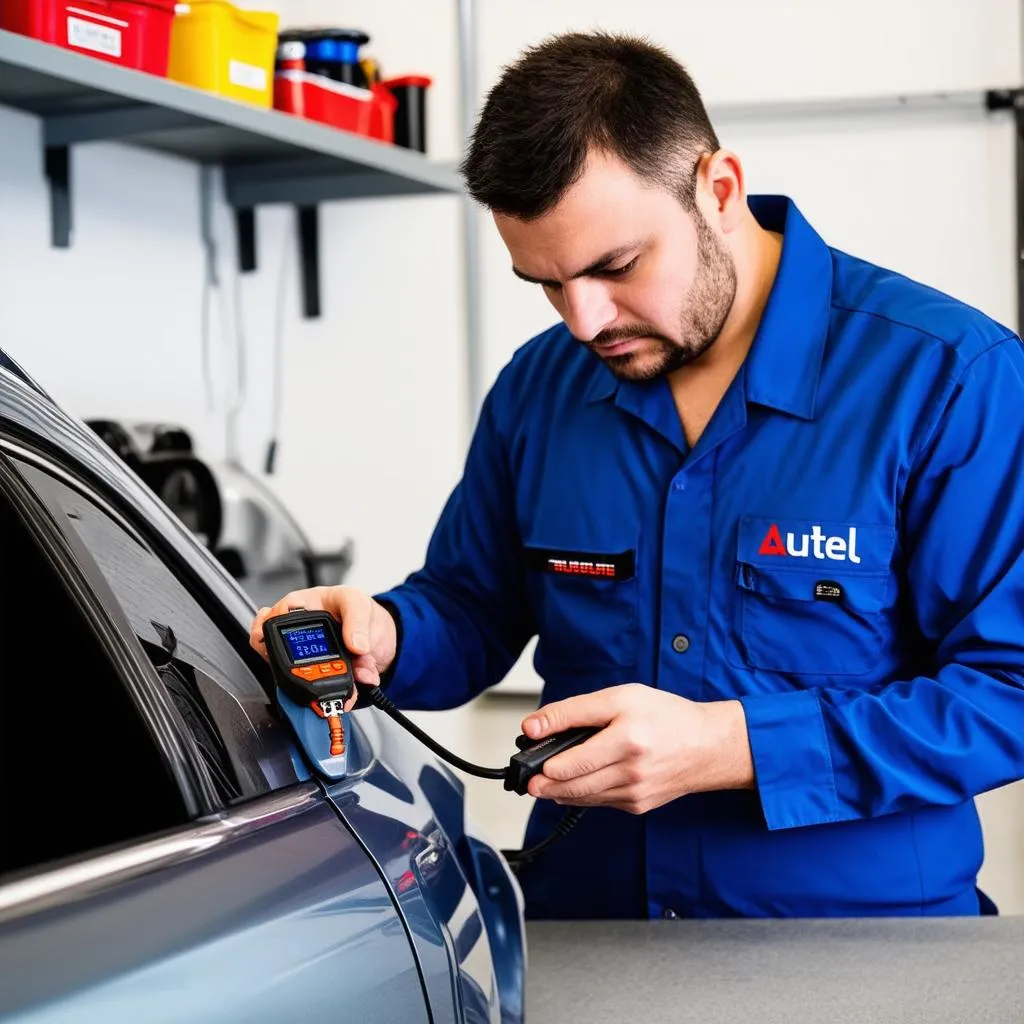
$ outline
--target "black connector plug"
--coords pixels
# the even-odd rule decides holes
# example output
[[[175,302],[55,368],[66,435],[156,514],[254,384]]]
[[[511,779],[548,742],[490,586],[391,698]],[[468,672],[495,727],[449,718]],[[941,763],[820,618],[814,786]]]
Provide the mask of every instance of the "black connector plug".
[[[599,727],[577,727],[550,736],[538,741],[534,741],[522,735],[515,741],[520,750],[512,756],[504,778],[504,790],[515,792],[519,795],[526,795],[528,782],[535,775],[541,772],[548,759],[588,739],[599,731]]]

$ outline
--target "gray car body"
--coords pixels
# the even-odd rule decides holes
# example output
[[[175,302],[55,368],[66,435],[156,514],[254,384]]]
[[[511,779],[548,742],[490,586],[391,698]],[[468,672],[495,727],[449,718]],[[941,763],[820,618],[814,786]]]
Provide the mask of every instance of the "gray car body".
[[[240,772],[252,781],[258,794],[227,807],[207,808],[184,827],[0,879],[0,1018],[28,1022],[357,1020],[363,1022],[521,1022],[525,952],[521,894],[502,856],[466,824],[463,788],[455,774],[373,707],[349,715],[349,767],[345,779],[327,784],[312,775],[283,717],[276,715],[264,687],[244,689],[217,679],[230,706],[231,734],[223,737]],[[255,608],[236,583],[170,512],[86,426],[62,410],[15,364],[0,353],[0,458],[49,473],[64,472],[77,488],[146,524],[190,577],[222,606],[234,646],[244,641]],[[166,744],[182,778],[189,773],[188,736],[176,735]],[[41,793],[39,814],[60,814],[60,800]],[[111,621],[131,640],[131,626],[110,606]],[[151,698],[152,680],[141,668],[135,684]]]

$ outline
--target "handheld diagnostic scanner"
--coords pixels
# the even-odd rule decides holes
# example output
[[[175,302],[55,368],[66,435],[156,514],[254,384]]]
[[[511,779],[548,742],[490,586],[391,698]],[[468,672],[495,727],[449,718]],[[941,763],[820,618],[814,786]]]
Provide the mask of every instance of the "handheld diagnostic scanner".
[[[343,778],[348,771],[342,715],[345,703],[354,691],[353,658],[341,642],[338,622],[327,612],[301,610],[275,616],[264,622],[264,640],[278,693],[278,703],[291,722],[300,743],[318,771],[329,779]],[[502,768],[481,767],[456,756],[404,716],[377,686],[364,691],[371,702],[448,763],[476,777],[503,781],[506,790],[526,795],[530,778],[541,772],[548,758],[581,743],[600,730],[595,727],[575,727],[535,742],[522,735],[515,742],[519,749]],[[514,870],[529,862],[572,829],[584,812],[584,807],[571,807],[548,837],[529,849],[503,852]],[[330,731],[329,751],[323,722],[325,718]]]
[[[332,756],[344,754],[344,735],[341,717],[345,702],[351,697],[355,685],[351,655],[342,645],[336,620],[328,613],[320,611],[296,611],[272,617],[264,623],[264,640],[276,685],[295,704],[311,709],[319,717],[326,720],[330,730]]]

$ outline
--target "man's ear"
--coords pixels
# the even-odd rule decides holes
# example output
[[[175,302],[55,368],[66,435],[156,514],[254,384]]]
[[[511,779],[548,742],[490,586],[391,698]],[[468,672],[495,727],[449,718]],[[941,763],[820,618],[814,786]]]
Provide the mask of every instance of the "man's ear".
[[[714,153],[703,155],[698,172],[698,194],[703,193],[708,209],[702,211],[707,219],[712,219],[724,233],[728,233],[735,229],[740,223],[746,207],[745,174],[739,157],[730,150],[720,149]]]

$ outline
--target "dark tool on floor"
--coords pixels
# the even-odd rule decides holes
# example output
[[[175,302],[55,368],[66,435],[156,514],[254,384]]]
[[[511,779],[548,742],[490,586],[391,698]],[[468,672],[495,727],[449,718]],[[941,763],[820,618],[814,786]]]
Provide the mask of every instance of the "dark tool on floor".
[[[355,686],[352,656],[343,645],[337,621],[327,612],[299,610],[272,617],[264,623],[264,640],[276,686],[279,705],[291,722],[305,751],[319,772],[329,779],[341,779],[346,773],[343,709]],[[503,781],[505,790],[526,795],[529,779],[541,772],[547,759],[582,742],[600,730],[594,727],[574,728],[536,742],[522,735],[515,740],[518,749],[504,768],[480,767],[453,754],[404,716],[377,686],[364,688],[365,697],[450,765],[477,777]],[[549,837],[530,849],[503,852],[510,865],[519,869],[576,825],[586,808],[570,808]],[[326,747],[324,718],[329,732],[330,745]]]

